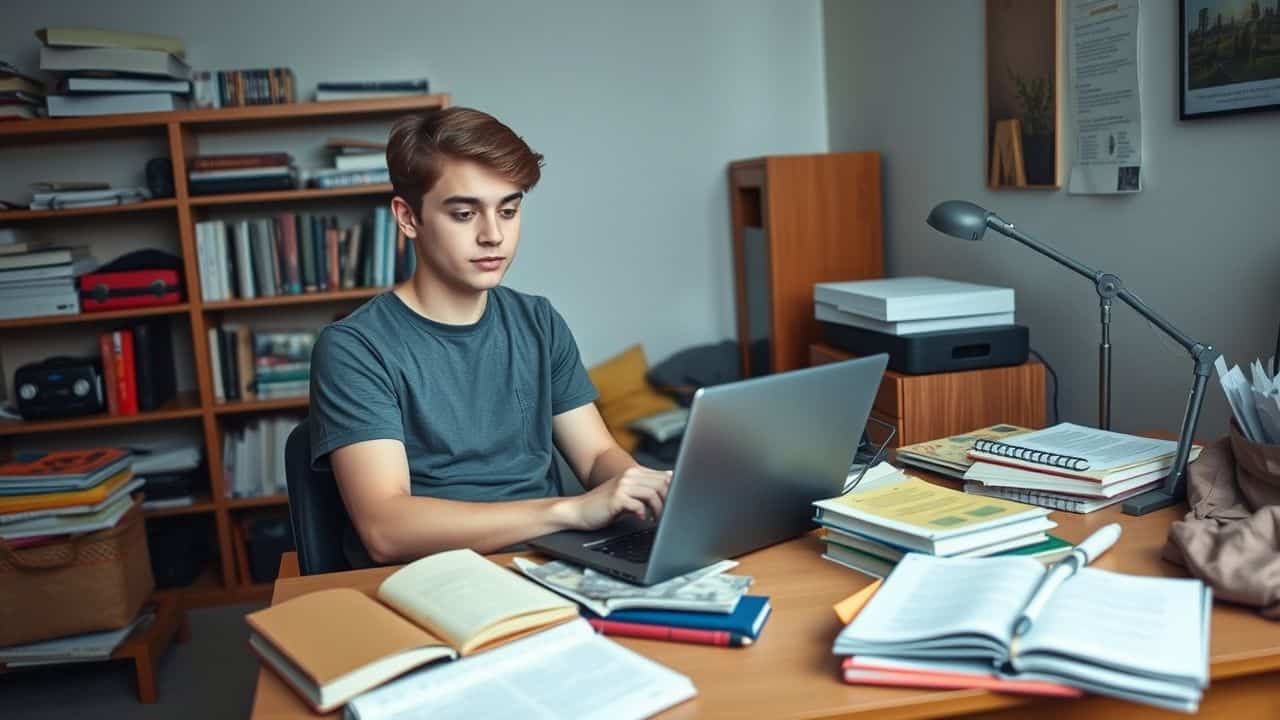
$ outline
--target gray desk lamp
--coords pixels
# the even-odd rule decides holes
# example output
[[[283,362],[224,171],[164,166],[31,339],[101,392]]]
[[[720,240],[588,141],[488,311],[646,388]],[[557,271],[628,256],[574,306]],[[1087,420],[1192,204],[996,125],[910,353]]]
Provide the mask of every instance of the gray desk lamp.
[[[1117,276],[1095,270],[1019,232],[1013,224],[970,202],[953,200],[940,203],[928,214],[927,223],[935,230],[964,240],[979,241],[988,228],[1015,240],[1052,259],[1092,281],[1100,298],[1102,332],[1099,353],[1099,427],[1110,429],[1111,361],[1110,326],[1112,301],[1117,297],[1184,347],[1194,360],[1194,381],[1182,422],[1173,466],[1163,486],[1131,498],[1122,505],[1125,514],[1140,515],[1181,502],[1185,492],[1186,467],[1210,369],[1219,354],[1211,347],[1192,340],[1126,289]]]

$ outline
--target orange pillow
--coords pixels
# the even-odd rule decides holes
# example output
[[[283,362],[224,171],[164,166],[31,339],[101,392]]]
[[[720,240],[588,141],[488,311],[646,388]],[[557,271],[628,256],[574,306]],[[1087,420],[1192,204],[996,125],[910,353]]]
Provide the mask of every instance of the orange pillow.
[[[619,354],[600,363],[588,370],[589,377],[599,394],[597,405],[606,425],[620,446],[628,452],[633,452],[639,444],[639,436],[627,428],[628,424],[641,418],[672,409],[677,406],[674,400],[656,391],[646,382],[647,362],[641,345],[635,344]]]

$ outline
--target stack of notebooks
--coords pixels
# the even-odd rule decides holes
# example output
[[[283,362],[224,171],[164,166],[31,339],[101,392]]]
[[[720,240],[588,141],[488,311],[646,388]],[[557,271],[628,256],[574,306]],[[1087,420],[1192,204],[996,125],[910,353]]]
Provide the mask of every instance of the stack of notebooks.
[[[185,99],[190,91],[191,70],[184,59],[185,52],[181,41],[175,37],[80,27],[49,27],[35,31],[41,41],[40,66],[42,70],[60,74],[59,94],[51,94],[46,98],[49,117],[61,117],[163,111],[171,111],[185,106]]]
[[[46,542],[68,534],[80,534],[114,527],[134,503],[130,493],[143,484],[132,476],[130,453],[112,447],[42,453],[19,453],[16,459],[0,466],[0,541],[23,546]]]
[[[890,473],[863,482],[845,495],[814,502],[817,521],[823,526],[826,549],[823,558],[874,577],[885,578],[903,557],[913,552],[942,557],[981,557],[997,555],[1022,555],[1048,564],[1070,551],[1069,543],[1046,533],[1057,525],[1047,517],[1049,510],[1011,501],[973,496],[900,473]]]
[[[964,473],[965,491],[977,495],[1015,500],[1072,512],[1088,513],[1160,486],[1171,469],[1176,448],[1176,442],[1135,436],[1066,423],[1061,423],[1043,430],[1011,435],[1001,439],[977,439],[967,456],[974,462]],[[1201,449],[1194,446],[1189,459],[1197,458]]]
[[[11,120],[32,119],[43,115],[45,100],[45,86],[39,81],[19,71],[17,67],[0,59],[0,121]]]
[[[75,277],[97,268],[97,262],[82,248],[55,248],[33,249],[29,242],[18,240],[15,233],[0,231],[0,319],[7,319],[53,315],[73,315],[81,312]]]
[[[331,589],[303,594],[247,616],[250,629],[249,647],[313,710],[324,713],[347,704],[347,716],[370,720],[398,717],[411,710],[414,717],[467,717],[471,716],[645,718],[697,695],[691,680],[595,634],[572,603],[465,549],[425,557],[393,573],[371,595],[352,589]],[[560,689],[547,678],[573,679]]]
[[[34,192],[28,207],[32,210],[59,210],[132,204],[150,199],[152,195],[147,188],[139,186],[120,188],[112,188],[109,183],[96,181],[50,181],[33,183]]]
[[[335,215],[285,212],[273,216],[235,221],[213,220],[196,223],[196,241],[202,298],[207,302],[331,291],[361,287],[384,287],[411,277],[417,264],[413,244],[400,230],[388,208],[377,207],[360,222],[343,227]]]
[[[188,164],[188,186],[190,194],[197,195],[267,191],[293,189],[297,184],[297,171],[289,154],[280,152],[204,155],[191,158]]]
[[[1015,640],[1012,631],[1045,573],[1043,566],[1023,558],[958,559],[909,554],[837,638],[832,651],[843,658],[844,681],[851,683],[942,688],[971,688],[1064,697],[1090,692],[1185,712],[1194,712],[1208,680],[1209,629],[1212,606],[1211,592],[1200,580],[1130,576],[1087,567],[1078,570],[1049,595],[1038,616]]]
[[[767,597],[746,594],[752,578],[725,573],[737,564],[728,560],[651,586],[639,586],[559,560],[540,565],[524,558],[515,558],[515,568],[532,580],[578,603],[590,625],[602,634],[732,647],[749,646],[757,640],[771,612],[771,606]]]
[[[385,144],[376,142],[349,138],[329,138],[326,142],[326,149],[331,152],[333,159],[333,168],[308,171],[308,184],[314,187],[325,188],[384,183],[391,182],[387,164]]]

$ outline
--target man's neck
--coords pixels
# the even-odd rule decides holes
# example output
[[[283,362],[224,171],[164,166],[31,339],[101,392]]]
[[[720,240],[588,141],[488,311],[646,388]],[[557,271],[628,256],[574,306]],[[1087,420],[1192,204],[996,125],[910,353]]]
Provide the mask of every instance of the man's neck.
[[[396,287],[394,291],[411,309],[430,320],[449,325],[469,325],[478,322],[483,315],[487,302],[488,290],[460,292],[443,284],[426,274],[420,265],[419,269],[409,281]]]

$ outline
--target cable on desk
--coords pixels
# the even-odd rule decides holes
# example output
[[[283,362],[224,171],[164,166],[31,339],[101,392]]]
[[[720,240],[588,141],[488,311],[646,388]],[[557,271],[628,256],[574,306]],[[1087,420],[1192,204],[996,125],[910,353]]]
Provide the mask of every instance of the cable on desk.
[[[1029,353],[1034,356],[1045,366],[1053,381],[1052,403],[1053,411],[1053,421],[1050,425],[1056,425],[1059,421],[1059,381],[1056,372],[1052,366],[1043,355],[1034,349],[1029,349]],[[1280,343],[1280,337],[1277,342]]]

